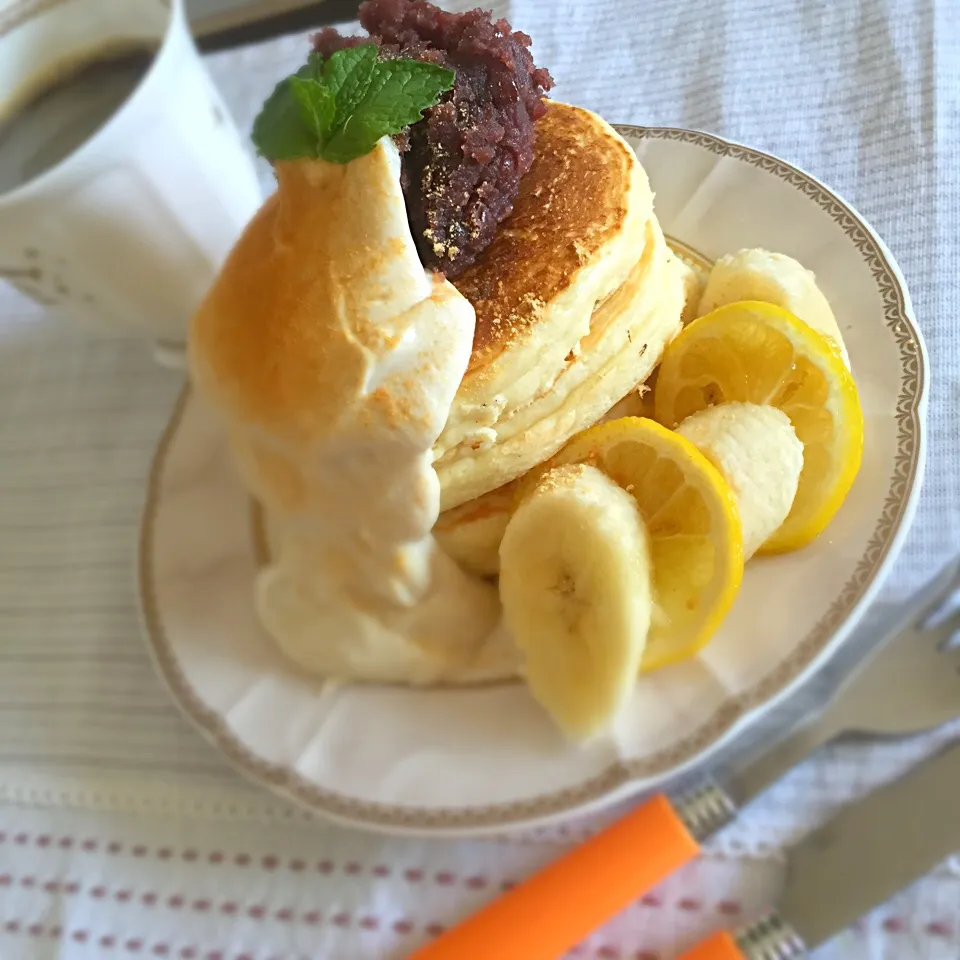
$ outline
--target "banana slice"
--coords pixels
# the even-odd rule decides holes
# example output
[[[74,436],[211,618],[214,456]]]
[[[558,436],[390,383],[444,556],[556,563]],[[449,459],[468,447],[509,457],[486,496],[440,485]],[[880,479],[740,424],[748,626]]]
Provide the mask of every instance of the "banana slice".
[[[699,266],[693,264],[679,255],[675,255],[675,265],[680,275],[683,290],[684,304],[681,314],[681,322],[684,327],[698,315],[698,306],[704,290],[706,271]]]
[[[846,366],[850,369],[850,362],[840,329],[828,301],[817,285],[814,274],[797,261],[785,255],[760,249],[747,249],[717,260],[709,276],[698,306],[697,316],[703,316],[722,306],[739,301],[763,301],[786,309],[828,338],[838,349]]]
[[[606,731],[627,702],[636,682],[651,620],[652,599],[650,557],[645,527],[635,500],[599,470],[581,463],[551,469],[512,516],[501,544],[500,595],[508,625],[524,659],[524,673],[533,694],[569,738],[582,741]]]
[[[691,415],[676,428],[676,432],[692,442],[721,473],[736,497],[742,527],[744,559],[750,558],[780,527],[789,513],[795,498],[803,465],[803,446],[786,414],[772,406],[749,403],[725,403]]]

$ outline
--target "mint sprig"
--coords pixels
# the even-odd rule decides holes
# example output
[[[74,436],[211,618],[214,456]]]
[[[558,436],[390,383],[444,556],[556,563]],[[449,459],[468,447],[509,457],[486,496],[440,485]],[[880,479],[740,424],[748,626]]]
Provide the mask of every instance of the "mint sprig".
[[[453,86],[454,72],[440,66],[405,58],[380,61],[376,45],[369,44],[337,51],[324,62],[320,54],[312,53],[303,67],[279,83],[265,103],[254,123],[252,138],[259,153],[270,161],[315,157],[342,164],[369,152],[383,136],[396,134],[421,118],[424,111],[437,103],[441,94]]]

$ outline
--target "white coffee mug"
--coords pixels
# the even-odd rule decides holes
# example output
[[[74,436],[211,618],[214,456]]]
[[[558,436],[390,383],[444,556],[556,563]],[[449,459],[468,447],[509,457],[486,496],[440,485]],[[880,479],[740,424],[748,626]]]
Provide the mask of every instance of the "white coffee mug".
[[[175,365],[181,363],[188,322],[229,250],[262,199],[253,161],[202,63],[190,33],[181,0],[0,0],[0,117],[67,64],[93,59],[102,51],[139,45],[157,48],[153,61],[131,94],[95,134],[64,159],[38,176],[0,195],[0,277],[10,280],[19,290],[68,319],[117,334],[132,334],[153,340],[158,360]]]

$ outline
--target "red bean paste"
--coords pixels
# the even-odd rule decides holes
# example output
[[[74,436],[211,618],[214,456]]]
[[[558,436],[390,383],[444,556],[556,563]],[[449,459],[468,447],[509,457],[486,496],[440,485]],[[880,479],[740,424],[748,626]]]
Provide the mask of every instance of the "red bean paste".
[[[535,122],[546,110],[542,98],[554,85],[548,70],[536,67],[529,50],[530,37],[512,29],[508,22],[479,9],[459,14],[445,12],[426,0],[366,0],[360,7],[360,22],[370,37],[344,37],[328,27],[314,37],[314,48],[325,57],[342,48],[375,41],[384,57],[408,57],[456,69],[454,87],[399,141],[403,153],[402,184],[412,232],[423,264],[453,279],[471,265],[494,238],[498,225],[511,213],[522,177],[529,171],[534,158]]]

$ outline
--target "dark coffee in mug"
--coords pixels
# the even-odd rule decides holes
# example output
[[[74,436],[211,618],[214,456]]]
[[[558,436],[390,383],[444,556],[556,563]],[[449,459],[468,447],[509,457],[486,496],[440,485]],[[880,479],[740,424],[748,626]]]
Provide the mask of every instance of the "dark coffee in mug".
[[[73,153],[96,133],[124,103],[150,68],[156,54],[155,48],[139,45],[125,49],[113,47],[47,73],[47,80],[32,84],[34,88],[5,115],[0,115],[0,194],[17,188],[37,177]]]
[[[263,199],[251,148],[238,131],[208,73],[193,38],[183,0],[14,0],[0,0],[0,153],[0,275],[60,319],[108,334],[139,336],[153,343],[160,362],[183,366],[188,323],[236,239]]]

